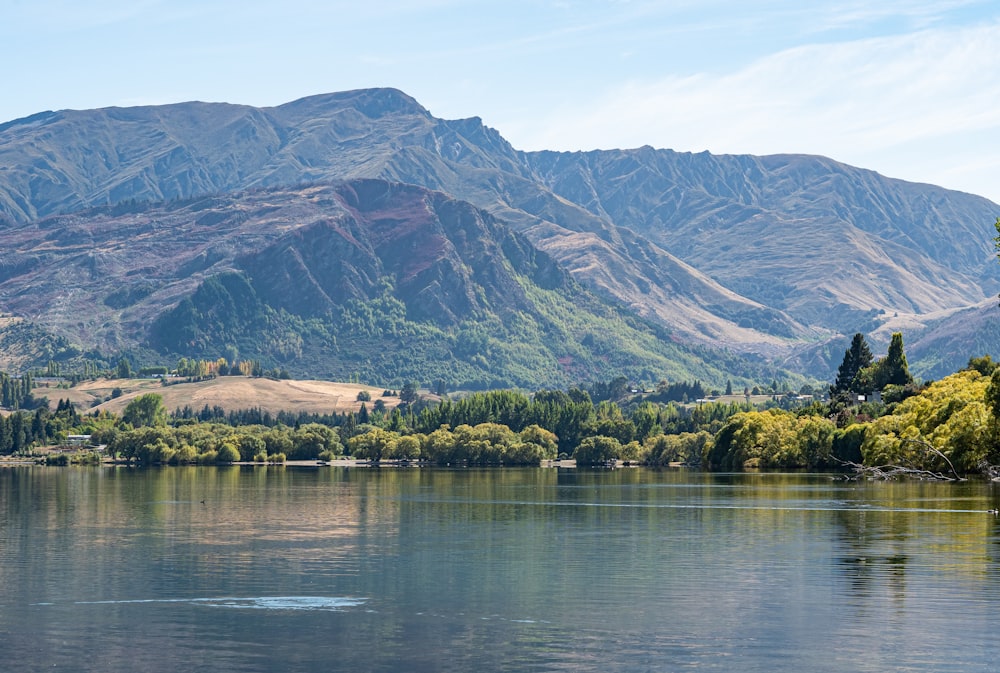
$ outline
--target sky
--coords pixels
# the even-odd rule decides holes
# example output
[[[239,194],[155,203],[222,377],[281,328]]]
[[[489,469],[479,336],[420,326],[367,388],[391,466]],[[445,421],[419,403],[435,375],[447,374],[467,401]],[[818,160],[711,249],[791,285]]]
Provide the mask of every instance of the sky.
[[[477,116],[519,149],[576,151],[644,146],[716,154],[815,153],[890,176],[980,194],[1000,204],[1000,3],[995,0],[663,0],[352,0],[0,0],[1,122],[48,110],[157,104],[196,100],[272,106],[314,94],[373,87],[395,87],[414,97],[436,117],[453,119]]]

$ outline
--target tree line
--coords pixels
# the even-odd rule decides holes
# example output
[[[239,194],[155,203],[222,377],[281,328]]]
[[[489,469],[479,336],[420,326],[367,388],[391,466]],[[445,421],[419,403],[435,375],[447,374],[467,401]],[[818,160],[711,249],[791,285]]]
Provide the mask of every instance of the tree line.
[[[27,451],[36,445],[56,444],[65,442],[68,434],[75,434],[75,430],[80,427],[83,420],[69,401],[60,400],[55,411],[50,411],[48,405],[37,407],[32,412],[16,411],[6,416],[0,414],[0,455],[9,455]]]
[[[167,413],[158,394],[147,394],[132,400],[121,415],[78,416],[68,402],[51,414],[47,409],[11,415],[0,424],[0,450],[8,452],[66,431],[73,424],[91,429],[95,440],[108,445],[109,454],[127,462],[148,463],[321,460],[343,455],[368,460],[422,461],[433,464],[532,465],[551,458],[572,457],[582,466],[624,461],[654,466],[682,463],[716,469],[773,468],[837,468],[852,464],[893,464],[937,470],[947,462],[965,473],[1000,461],[1000,371],[989,356],[971,358],[966,369],[935,382],[916,383],[908,370],[901,334],[893,335],[886,357],[875,359],[862,334],[849,345],[827,401],[785,409],[777,398],[765,408],[730,402],[705,402],[694,406],[650,401],[652,394],[636,394],[617,380],[592,391],[603,396],[614,390],[625,397],[595,401],[588,389],[540,390],[531,395],[511,390],[494,390],[434,404],[407,395],[408,403],[389,410],[377,399],[370,410],[366,401],[357,412],[322,415],[265,412],[259,409],[228,412],[218,407]]]

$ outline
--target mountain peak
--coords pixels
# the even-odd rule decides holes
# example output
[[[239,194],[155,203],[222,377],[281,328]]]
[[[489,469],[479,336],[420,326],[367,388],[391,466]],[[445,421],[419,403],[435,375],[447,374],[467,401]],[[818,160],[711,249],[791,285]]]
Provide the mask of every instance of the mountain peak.
[[[518,151],[479,118],[439,120],[409,95],[390,87],[315,95],[266,109],[217,102],[38,114],[0,126],[0,222],[6,245],[0,265],[0,310],[14,313],[14,297],[36,282],[30,273],[64,266],[48,261],[52,250],[37,241],[23,251],[8,242],[9,223],[65,229],[66,251],[102,257],[107,246],[90,249],[70,213],[98,205],[122,216],[119,226],[135,231],[131,217],[148,201],[181,204],[195,196],[235,194],[242,190],[375,178],[427,188],[483,209],[522,234],[573,278],[624,307],[673,331],[673,338],[804,363],[838,357],[823,341],[859,331],[873,332],[908,321],[907,339],[916,342],[928,322],[977,305],[1000,290],[1000,277],[989,237],[998,207],[985,199],[886,178],[821,157],[798,155],[755,156],[676,152],[651,148],[566,153]],[[406,241],[394,268],[398,284],[428,268],[438,274],[411,309],[428,313],[458,290],[455,273],[441,271],[444,258],[457,270],[499,267],[441,257],[418,236]],[[399,197],[374,220],[359,218],[379,230],[415,227],[432,239],[427,209],[419,199],[407,200],[401,187],[355,185],[369,205],[382,207],[381,190]],[[935,376],[1000,342],[1000,327],[964,332],[968,352],[949,345],[930,367],[913,370]],[[372,279],[388,270],[378,255],[360,280],[346,280],[350,298],[374,300]],[[225,212],[188,213],[195,223],[216,219],[238,230],[244,207],[238,198]],[[224,246],[205,244],[204,269],[232,256]],[[455,228],[455,248],[481,239],[478,228]],[[274,225],[280,229],[300,221],[299,199]],[[455,317],[493,302],[462,301],[454,294]],[[315,246],[333,241],[328,222],[313,229]],[[334,222],[345,202],[326,193],[331,210],[322,217]],[[953,335],[972,326],[969,320],[949,325]],[[146,278],[124,297],[155,286]],[[304,243],[293,247],[304,258],[315,251]],[[63,279],[59,287],[75,287],[80,282]],[[125,305],[116,293],[107,306]],[[156,223],[150,219],[148,235],[155,238]],[[178,242],[191,248],[196,237]]]
[[[429,111],[417,102],[414,98],[395,88],[368,88],[309,96],[277,106],[274,110],[285,114],[292,113],[296,116],[303,115],[313,115],[345,108],[350,108],[360,112],[371,119],[379,119],[390,115],[411,114],[430,117]]]

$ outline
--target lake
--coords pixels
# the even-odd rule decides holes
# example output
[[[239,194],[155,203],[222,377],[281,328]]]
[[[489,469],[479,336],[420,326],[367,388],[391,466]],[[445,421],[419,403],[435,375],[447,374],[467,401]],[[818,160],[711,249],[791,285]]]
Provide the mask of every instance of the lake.
[[[985,511],[1000,504],[998,486],[980,482],[956,484],[847,482],[825,474],[712,474],[690,471],[284,467],[60,468],[0,467],[0,669],[11,671],[173,672],[396,671],[749,671],[774,672],[996,671],[1000,647],[1000,518]]]

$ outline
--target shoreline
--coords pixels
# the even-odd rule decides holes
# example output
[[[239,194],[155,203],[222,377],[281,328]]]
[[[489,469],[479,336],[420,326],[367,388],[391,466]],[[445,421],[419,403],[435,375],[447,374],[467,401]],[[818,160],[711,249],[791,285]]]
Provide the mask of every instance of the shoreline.
[[[393,460],[373,461],[349,458],[340,458],[329,461],[317,460],[288,460],[278,463],[243,461],[213,465],[204,465],[190,464],[194,466],[207,467],[231,466],[270,467],[346,467],[375,468],[388,467],[397,468],[420,467],[525,467],[508,465],[471,466],[462,464],[441,466],[417,461]],[[44,456],[21,457],[7,456],[0,457],[0,467],[31,466],[54,467],[66,467],[66,465],[46,465]],[[551,459],[541,461],[538,468],[576,468],[576,461],[571,459],[562,460]],[[128,466],[125,462],[103,458],[99,467]],[[620,463],[612,467],[621,467],[626,466]],[[177,466],[168,465],[168,467],[181,467]],[[140,467],[138,464],[131,467]]]

